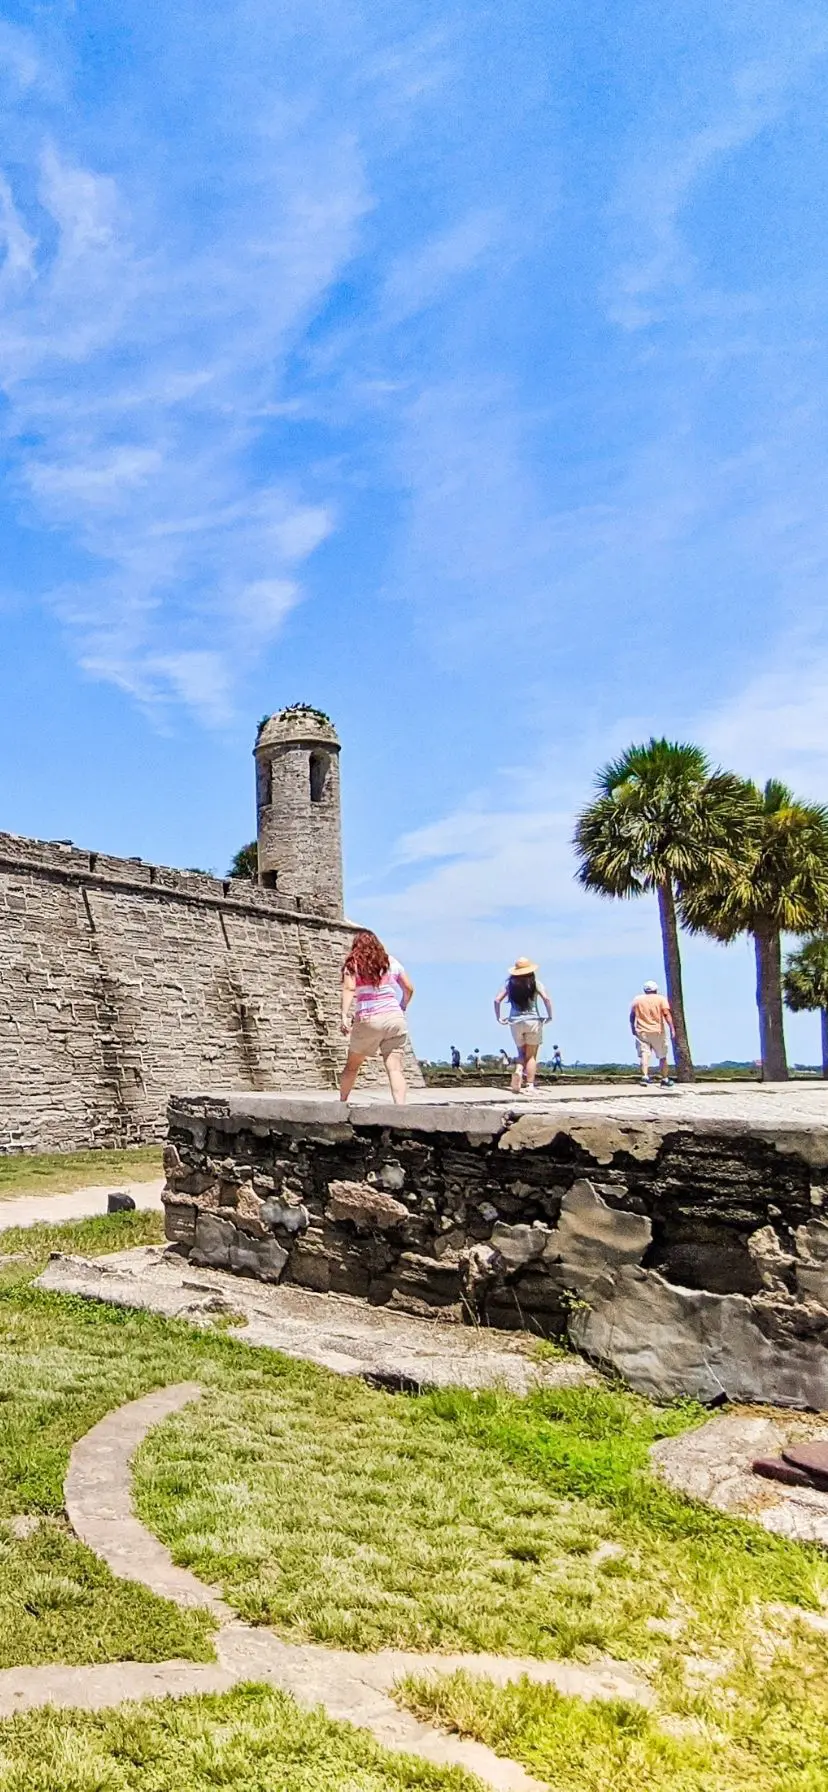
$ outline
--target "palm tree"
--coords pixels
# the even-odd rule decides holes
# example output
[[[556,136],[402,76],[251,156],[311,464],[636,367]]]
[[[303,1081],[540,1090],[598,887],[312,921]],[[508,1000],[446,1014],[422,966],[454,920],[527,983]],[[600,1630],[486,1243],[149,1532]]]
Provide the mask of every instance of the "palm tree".
[[[822,1077],[828,1080],[828,934],[822,933],[809,938],[796,952],[788,956],[783,975],[783,989],[785,1004],[793,1011],[819,1011],[821,1019]]]
[[[676,904],[677,894],[691,878],[724,872],[729,862],[729,844],[744,807],[743,783],[732,774],[711,769],[705,754],[696,745],[652,738],[645,744],[633,746],[597,774],[597,796],[578,818],[574,841],[579,863],[578,877],[583,886],[608,896],[626,898],[656,891],[661,927],[666,987],[675,1023],[678,1080],[691,1080],[693,1069],[685,1016]]]
[[[761,791],[753,784],[745,783],[746,812],[743,827],[734,835],[731,868],[698,877],[683,889],[680,908],[684,925],[726,942],[747,931],[754,939],[757,974],[756,989],[763,1077],[768,1080],[786,1080],[788,1075],[783,1024],[781,933],[811,933],[823,927],[828,919],[828,810],[819,805],[798,802],[785,785],[771,779]]]

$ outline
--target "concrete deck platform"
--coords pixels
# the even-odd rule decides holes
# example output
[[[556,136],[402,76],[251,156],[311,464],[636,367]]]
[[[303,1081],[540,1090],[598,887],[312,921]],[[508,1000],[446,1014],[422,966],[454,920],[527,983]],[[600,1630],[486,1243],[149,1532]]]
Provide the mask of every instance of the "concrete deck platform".
[[[734,1081],[647,1089],[635,1084],[620,1085],[540,1086],[534,1096],[515,1096],[504,1090],[463,1085],[413,1090],[405,1107],[397,1109],[382,1090],[357,1090],[349,1102],[342,1104],[332,1090],[248,1092],[202,1091],[175,1100],[225,1102],[261,1121],[282,1117],[341,1120],[416,1128],[423,1124],[433,1130],[432,1110],[452,1110],[450,1124],[456,1127],[467,1114],[473,1129],[531,1112],[580,1115],[587,1109],[590,1115],[671,1123],[726,1121],[749,1127],[808,1126],[828,1128],[828,1082],[744,1083]]]

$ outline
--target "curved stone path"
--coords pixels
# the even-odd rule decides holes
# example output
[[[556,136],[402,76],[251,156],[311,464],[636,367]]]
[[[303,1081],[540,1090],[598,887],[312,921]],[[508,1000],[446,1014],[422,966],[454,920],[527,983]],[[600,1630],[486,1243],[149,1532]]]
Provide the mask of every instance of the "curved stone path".
[[[389,1650],[364,1655],[314,1644],[296,1645],[284,1642],[271,1629],[246,1626],[218,1595],[186,1570],[175,1566],[166,1548],[142,1525],[133,1512],[130,1465],[134,1452],[151,1427],[200,1397],[202,1390],[195,1382],[167,1387],[108,1414],[73,1447],[65,1485],[66,1510],[76,1535],[106,1561],[116,1576],[138,1582],[181,1605],[206,1607],[217,1618],[216,1663],[123,1663],[89,1667],[48,1666],[0,1670],[0,1718],[42,1704],[102,1709],[129,1700],[224,1691],[251,1678],[279,1687],[305,1706],[322,1706],[329,1717],[368,1729],[382,1746],[416,1755],[434,1764],[463,1767],[498,1792],[545,1792],[523,1768],[478,1743],[443,1733],[400,1709],[390,1695],[395,1682],[407,1672],[443,1674],[462,1668],[504,1684],[523,1675],[583,1698],[621,1698],[649,1704],[650,1689],[623,1664],[609,1661],[588,1668],[569,1663],[473,1654],[442,1655]]]

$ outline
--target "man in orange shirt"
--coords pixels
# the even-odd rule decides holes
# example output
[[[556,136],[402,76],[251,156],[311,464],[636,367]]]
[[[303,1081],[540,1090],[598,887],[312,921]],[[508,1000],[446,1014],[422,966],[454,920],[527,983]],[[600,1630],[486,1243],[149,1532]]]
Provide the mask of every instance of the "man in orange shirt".
[[[643,991],[634,998],[630,1012],[630,1023],[640,1064],[642,1086],[650,1086],[649,1068],[651,1055],[658,1061],[661,1087],[672,1087],[672,1081],[668,1073],[668,1034],[675,1042],[675,1028],[668,1000],[658,992],[658,985],[651,980],[644,983]]]

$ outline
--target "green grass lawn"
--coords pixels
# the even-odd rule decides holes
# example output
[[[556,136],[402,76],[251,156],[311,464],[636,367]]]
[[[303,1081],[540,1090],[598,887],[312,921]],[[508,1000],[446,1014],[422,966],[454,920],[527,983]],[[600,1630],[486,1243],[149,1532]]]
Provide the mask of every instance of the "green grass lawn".
[[[681,1617],[684,1647],[720,1650],[745,1638],[757,1599],[815,1604],[828,1589],[828,1566],[821,1557],[680,1499],[652,1482],[646,1469],[649,1442],[696,1419],[693,1409],[660,1411],[623,1392],[587,1387],[519,1398],[505,1394],[438,1393],[416,1397],[387,1394],[301,1366],[273,1364],[245,1384],[214,1379],[204,1399],[149,1435],[136,1460],[138,1510],[181,1562],[212,1583],[251,1621],[271,1623],[288,1636],[365,1649],[383,1646],[483,1650],[548,1657],[608,1652],[627,1658],[670,1654],[672,1640],[651,1631],[648,1620]]]
[[[303,1710],[289,1697],[264,1687],[248,1686],[220,1695],[130,1705],[98,1713],[39,1710],[0,1723],[0,1792],[472,1792],[480,1783],[456,1770],[440,1768],[379,1748],[366,1733]]]
[[[61,1527],[62,1480],[71,1443],[108,1410],[167,1382],[197,1380],[206,1397],[149,1435],[136,1462],[137,1500],[146,1523],[253,1622],[271,1622],[283,1635],[366,1649],[386,1644],[586,1658],[608,1652],[635,1663],[654,1685],[656,1710],[592,1707],[527,1684],[505,1692],[455,1677],[436,1686],[408,1685],[400,1697],[520,1759],[558,1792],[746,1792],[824,1792],[828,1784],[827,1645],[773,1607],[816,1609],[828,1596],[826,1557],[682,1500],[651,1480],[646,1455],[653,1438],[699,1420],[695,1408],[659,1410],[619,1389],[596,1387],[518,1396],[456,1392],[395,1396],[185,1324],[34,1290],[29,1278],[53,1247],[94,1253],[159,1236],[158,1216],[135,1214],[15,1233],[4,1242],[26,1256],[0,1273],[0,1518],[29,1511],[48,1520],[27,1540],[3,1535],[0,1551],[0,1660],[204,1657],[210,1641],[202,1614],[179,1613],[109,1577]],[[214,1716],[223,1702],[191,1701],[179,1774],[173,1772],[178,1705],[160,1721],[154,1708],[138,1712],[151,1766],[140,1792],[174,1792],[212,1785],[346,1791],[443,1782],[391,1776],[432,1771],[343,1756],[332,1738],[297,1779],[267,1738],[288,1706],[260,1704],[257,1692],[221,1772],[210,1766],[214,1741],[203,1740],[203,1762],[193,1737],[236,1736],[235,1718]],[[132,1788],[133,1755],[118,1754],[119,1717],[34,1716],[0,1726],[0,1791]],[[47,1764],[64,1747],[79,1764],[74,1782]],[[163,1626],[181,1622],[179,1641]]]
[[[163,1174],[161,1146],[133,1147],[121,1150],[109,1149],[93,1149],[70,1153],[0,1155],[0,1200],[38,1193],[49,1194],[67,1193],[86,1186],[118,1186],[127,1182],[154,1180]]]
[[[732,1665],[720,1680],[697,1688],[676,1685],[665,1717],[665,1699],[654,1713],[624,1702],[588,1703],[524,1681],[502,1688],[462,1673],[444,1677],[437,1683],[411,1677],[401,1689],[402,1702],[422,1718],[486,1743],[498,1753],[520,1762],[554,1792],[824,1792],[828,1782],[828,1657],[824,1639],[800,1635],[778,1655],[770,1672],[748,1659]]]

